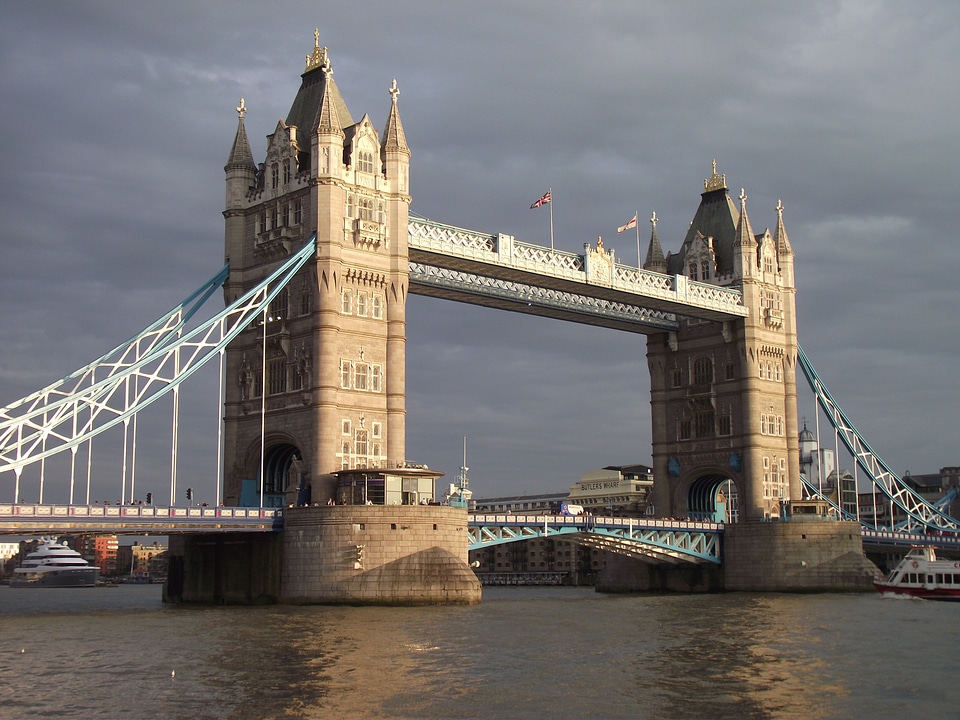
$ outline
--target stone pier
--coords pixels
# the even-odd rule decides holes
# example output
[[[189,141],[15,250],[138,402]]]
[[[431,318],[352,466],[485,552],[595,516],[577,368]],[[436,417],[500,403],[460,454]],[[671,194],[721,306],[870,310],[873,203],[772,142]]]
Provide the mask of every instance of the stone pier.
[[[468,564],[467,510],[444,506],[404,505],[376,506],[337,505],[285,509],[283,533],[211,533],[171,537],[168,581],[164,589],[164,601],[212,604],[260,604],[264,603],[390,605],[475,604],[481,601],[481,584]]]

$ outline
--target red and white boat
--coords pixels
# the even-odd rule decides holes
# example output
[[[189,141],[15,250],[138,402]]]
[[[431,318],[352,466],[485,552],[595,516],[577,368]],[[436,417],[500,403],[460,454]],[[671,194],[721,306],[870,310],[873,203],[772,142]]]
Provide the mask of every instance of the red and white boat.
[[[929,599],[960,601],[960,561],[950,560],[938,560],[933,547],[914,547],[903,559],[885,578],[874,580],[874,585],[879,592]]]

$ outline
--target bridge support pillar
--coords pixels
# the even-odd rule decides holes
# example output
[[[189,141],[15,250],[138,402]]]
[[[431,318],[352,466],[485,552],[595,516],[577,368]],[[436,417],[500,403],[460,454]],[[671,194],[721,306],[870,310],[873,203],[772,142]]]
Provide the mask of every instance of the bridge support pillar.
[[[357,506],[347,505],[293,508],[285,511],[285,527],[283,536],[284,558],[281,601],[287,603],[326,603],[404,605],[447,604],[475,604],[481,601],[481,585],[468,563],[467,510],[452,507],[415,505]]]
[[[792,519],[785,521],[736,523],[726,525],[723,541],[724,585],[727,591],[833,592],[840,591],[872,591],[872,577],[879,570],[863,554],[860,526],[855,522]]]
[[[258,604],[263,603],[389,605],[475,604],[481,601],[481,584],[468,564],[467,510],[443,506],[342,506],[286,508],[283,533],[226,533],[171,536],[168,578],[163,601],[211,604]]]

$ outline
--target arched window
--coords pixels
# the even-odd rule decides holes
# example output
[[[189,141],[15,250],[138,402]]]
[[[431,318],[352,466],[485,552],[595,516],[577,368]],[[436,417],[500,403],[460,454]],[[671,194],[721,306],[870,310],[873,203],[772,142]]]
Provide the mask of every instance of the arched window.
[[[693,367],[693,385],[706,385],[713,383],[713,363],[711,358],[707,356],[699,356],[694,360]]]

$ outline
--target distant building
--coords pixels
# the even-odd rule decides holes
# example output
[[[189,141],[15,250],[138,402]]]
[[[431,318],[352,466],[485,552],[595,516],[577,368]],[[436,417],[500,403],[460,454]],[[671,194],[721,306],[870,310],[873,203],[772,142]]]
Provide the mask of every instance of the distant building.
[[[155,541],[152,545],[147,546],[137,542],[127,546],[119,546],[117,553],[117,565],[121,573],[136,576],[161,576],[166,574],[166,555],[167,547]]]
[[[647,514],[649,497],[654,484],[652,468],[644,465],[609,466],[582,474],[580,480],[572,486],[567,498],[568,503],[581,505],[585,511],[595,515],[616,516],[643,516]]]

